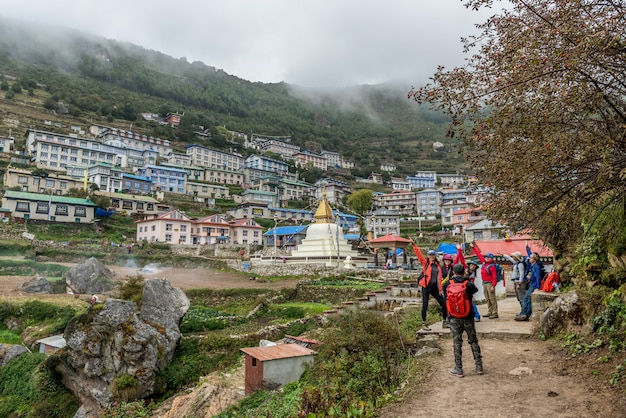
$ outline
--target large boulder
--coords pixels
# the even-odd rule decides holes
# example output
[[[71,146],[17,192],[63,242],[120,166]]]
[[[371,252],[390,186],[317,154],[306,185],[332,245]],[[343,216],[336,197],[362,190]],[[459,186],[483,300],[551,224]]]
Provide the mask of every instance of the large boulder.
[[[580,310],[581,306],[577,292],[571,291],[566,293],[560,294],[542,314],[540,319],[541,331],[547,336],[553,335],[558,328],[562,327],[571,322],[577,323],[580,316]]]
[[[17,290],[29,293],[39,293],[50,294],[54,293],[53,287],[51,283],[46,278],[41,276],[38,276],[18,286]]]
[[[85,315],[74,319],[65,330],[66,349],[55,354],[49,363],[62,377],[62,382],[82,403],[82,410],[97,416],[101,409],[110,407],[113,402],[139,399],[155,393],[156,374],[170,364],[177,343],[181,336],[178,325],[189,307],[189,301],[181,289],[175,288],[165,279],[145,280],[140,310],[135,302],[109,298],[100,311],[97,305]]]
[[[66,282],[68,287],[76,294],[95,293],[100,293],[108,291],[113,288],[113,284],[111,280],[115,274],[109,269],[96,259],[92,257],[83,262],[72,267],[66,274]]]

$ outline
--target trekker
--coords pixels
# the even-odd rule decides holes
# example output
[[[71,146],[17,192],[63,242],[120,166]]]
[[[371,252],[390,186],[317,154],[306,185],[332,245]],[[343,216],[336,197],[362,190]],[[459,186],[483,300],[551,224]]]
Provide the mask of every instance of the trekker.
[[[485,317],[491,319],[499,318],[497,300],[495,292],[498,280],[497,279],[497,272],[495,264],[495,258],[493,253],[488,253],[483,256],[478,248],[474,247],[476,255],[482,264],[480,269],[485,297],[487,301],[488,313]]]
[[[445,303],[443,296],[442,281],[442,268],[436,256],[435,250],[428,250],[428,259],[426,259],[417,245],[416,245],[412,239],[410,241],[421,265],[423,270],[418,282],[422,289],[422,308],[421,312],[422,320],[422,330],[431,331],[427,325],[426,318],[428,308],[429,296],[432,295],[441,307],[443,319],[442,326],[447,325],[447,313]]]
[[[478,342],[475,326],[474,315],[471,309],[471,305],[473,296],[478,290],[475,284],[469,280],[469,278],[464,276],[464,268],[462,264],[455,264],[453,267],[453,277],[443,288],[447,297],[449,312],[449,325],[453,340],[455,367],[449,371],[453,376],[460,377],[464,377],[462,362],[462,353],[463,331],[467,334],[468,342],[472,351],[475,363],[475,372],[480,375],[484,373],[483,369],[481,351]],[[467,302],[467,306],[465,309],[461,306]]]
[[[532,313],[532,307],[531,296],[534,291],[540,288],[542,276],[542,267],[538,253],[534,252],[529,256],[530,266],[529,271],[527,275],[529,286],[523,299],[520,314],[513,320],[520,321],[528,321]]]
[[[512,255],[502,254],[505,259],[513,264],[512,279],[514,283],[514,286],[517,299],[521,307],[523,299],[528,288],[528,282],[526,279],[526,272],[525,263],[521,252],[517,251],[512,253],[510,254]]]
[[[475,280],[477,275],[478,264],[471,260],[467,265],[464,257],[461,244],[457,244],[457,256],[455,259],[454,264],[461,263],[465,268],[465,274],[471,282],[475,284]],[[481,316],[476,305],[472,299],[472,309],[474,313],[474,317],[476,322],[480,322]]]

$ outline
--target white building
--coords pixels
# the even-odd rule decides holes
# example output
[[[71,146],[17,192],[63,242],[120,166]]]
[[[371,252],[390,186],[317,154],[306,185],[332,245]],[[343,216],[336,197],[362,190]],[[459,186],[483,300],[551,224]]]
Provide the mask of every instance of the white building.
[[[194,144],[186,146],[186,153],[191,156],[192,164],[202,167],[213,168],[217,168],[225,170],[236,171],[243,169],[245,160],[243,156],[234,152],[226,152]]]

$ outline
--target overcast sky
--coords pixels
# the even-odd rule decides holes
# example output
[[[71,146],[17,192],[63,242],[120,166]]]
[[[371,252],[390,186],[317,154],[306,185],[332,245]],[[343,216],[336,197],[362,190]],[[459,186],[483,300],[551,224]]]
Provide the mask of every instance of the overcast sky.
[[[476,32],[473,24],[484,22],[491,13],[467,10],[459,0],[183,0],[174,1],[168,0],[19,0],[0,10],[0,15],[30,22],[41,22],[75,29],[153,49],[177,58],[184,57],[190,62],[199,61],[249,81],[284,82],[310,87],[332,87],[389,82],[401,82],[409,87],[423,83],[441,64],[450,67],[464,63],[460,38]]]

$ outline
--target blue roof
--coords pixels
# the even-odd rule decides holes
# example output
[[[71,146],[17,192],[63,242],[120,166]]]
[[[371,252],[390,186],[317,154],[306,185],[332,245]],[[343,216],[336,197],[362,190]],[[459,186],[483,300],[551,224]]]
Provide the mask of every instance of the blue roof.
[[[297,234],[303,232],[309,226],[307,225],[302,225],[300,226],[287,226],[277,227],[276,230],[276,234],[279,235],[288,235]],[[267,236],[271,236],[274,235],[274,230],[273,228],[269,230],[263,235]]]
[[[130,174],[124,173],[121,175],[126,178],[128,178],[140,180],[151,182],[151,178],[143,176],[134,175]]]
[[[360,238],[360,234],[344,234],[344,238],[347,240],[356,240]]]

